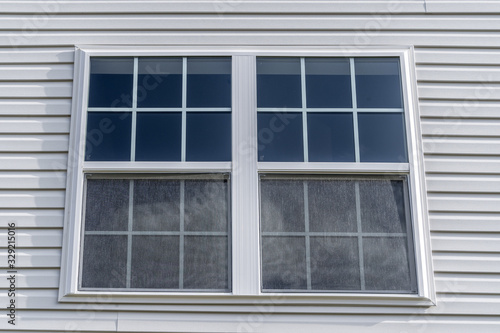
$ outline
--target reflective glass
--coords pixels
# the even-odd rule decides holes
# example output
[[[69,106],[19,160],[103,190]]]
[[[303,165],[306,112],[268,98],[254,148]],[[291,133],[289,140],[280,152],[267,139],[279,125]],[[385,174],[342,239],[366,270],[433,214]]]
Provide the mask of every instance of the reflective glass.
[[[259,57],[257,60],[257,103],[258,107],[284,108],[297,108],[301,107],[301,79],[300,58],[274,58]]]
[[[154,235],[142,236],[132,236],[132,250],[131,267],[130,288],[179,289],[179,236],[162,236]]]
[[[133,217],[133,231],[179,231],[180,215],[180,180],[152,179],[138,179],[134,180]]]
[[[262,237],[262,289],[307,289],[306,259],[305,237]]]
[[[361,162],[387,162],[404,163],[408,161],[406,147],[406,143],[404,125],[404,118],[402,113],[358,113],[359,142],[360,148],[360,158]]]
[[[357,106],[360,108],[402,108],[402,98],[399,60],[396,58],[357,58],[355,61],[355,72],[357,100]]]
[[[332,179],[328,177],[324,177],[324,179],[307,180],[308,187],[309,219],[309,229],[313,232],[357,232],[357,227],[356,199],[355,188],[355,183],[353,180],[337,179]]]
[[[91,58],[90,63],[89,99],[88,104],[89,107],[104,107],[108,108],[113,107],[132,107],[133,68],[133,58]]]
[[[126,288],[127,254],[127,236],[105,235],[85,235],[82,269],[82,279],[81,283],[83,288]]]
[[[128,226],[129,208],[129,180],[95,179],[88,179],[86,183],[85,229],[87,231],[122,231],[127,230]]]
[[[392,290],[412,292],[416,292],[416,286],[412,285],[410,275],[407,242],[406,237],[363,237],[364,266],[366,286],[366,290]]]
[[[186,146],[186,160],[191,161],[231,161],[231,112],[187,112]]]
[[[229,260],[228,255],[228,236],[186,236],[184,240],[185,244],[184,257],[184,288],[189,289],[208,289],[229,290],[228,265]]]
[[[258,112],[258,157],[259,161],[278,161],[282,162],[303,161],[303,125],[301,113],[278,113]]]
[[[182,107],[182,58],[139,58],[138,69],[137,106],[141,108],[148,107]]]
[[[314,162],[354,162],[355,158],[353,117],[352,113],[308,113],[308,135],[309,161]]]
[[[185,180],[184,201],[185,212],[184,219],[185,230],[190,231],[215,231],[228,232],[229,203],[228,180],[204,180]]]
[[[348,108],[352,107],[350,68],[349,59],[339,58],[305,58],[306,87],[307,101],[307,107],[312,108]]]
[[[358,241],[357,237],[311,237],[310,241],[311,245],[311,288],[314,290],[360,290],[360,273],[359,260]]]
[[[131,122],[132,118],[130,112],[116,113],[118,112],[88,112],[85,157],[85,161],[130,161],[131,147]]]
[[[231,107],[231,58],[227,57],[212,57],[210,58],[188,58],[187,63],[187,107]]]
[[[406,233],[406,223],[404,197],[404,181],[376,179],[378,180],[367,180],[359,181],[360,205],[360,209],[363,232],[384,233]]]
[[[136,149],[135,161],[181,161],[181,131],[182,117],[180,112],[163,113],[161,112],[137,112]]]
[[[263,232],[289,232],[304,231],[304,184],[302,180],[276,180],[263,178],[260,185],[261,197],[261,227]]]

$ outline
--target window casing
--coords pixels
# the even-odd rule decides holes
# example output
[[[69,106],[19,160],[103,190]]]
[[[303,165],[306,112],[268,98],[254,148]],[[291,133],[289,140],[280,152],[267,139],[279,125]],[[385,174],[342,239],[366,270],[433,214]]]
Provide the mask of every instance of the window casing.
[[[232,296],[248,297],[261,296],[264,300],[277,293],[298,297],[305,296],[326,297],[331,304],[339,304],[346,296],[360,304],[375,300],[385,304],[422,304],[433,300],[429,258],[421,159],[418,119],[415,113],[411,79],[411,52],[407,50],[372,50],[348,54],[349,63],[360,57],[380,58],[389,57],[399,59],[401,68],[401,109],[404,114],[404,126],[407,154],[407,161],[375,162],[360,163],[361,154],[355,143],[354,161],[316,161],[308,148],[311,140],[307,127],[302,122],[302,138],[303,160],[286,161],[261,158],[259,150],[259,114],[275,113],[279,119],[283,119],[283,112],[297,112],[293,109],[265,110],[258,106],[257,78],[258,58],[286,57],[295,58],[304,63],[308,59],[346,59],[345,50],[314,50],[296,49],[278,50],[262,49],[248,56],[248,51],[220,50],[214,51],[155,49],[139,52],[133,49],[122,51],[94,48],[85,50],[78,50],[76,62],[79,66],[75,89],[74,109],[78,111],[72,125],[72,144],[75,148],[70,154],[74,162],[68,183],[67,219],[65,243],[64,272],[61,278],[61,301],[72,301],[99,294],[100,290],[84,290],[78,285],[81,275],[82,220],[85,178],[89,175],[106,178],[116,175],[151,175],[230,174],[230,249],[230,287],[224,291],[218,290],[197,294],[201,303],[208,295],[216,303]],[[411,290],[402,293],[384,290],[378,294],[362,289],[354,291],[350,290],[329,288],[311,291],[306,288],[300,288],[290,293],[285,289],[264,288],[261,261],[262,239],[260,216],[262,179],[282,178],[287,179],[298,178],[303,184],[315,177],[332,181],[353,181],[359,188],[359,181],[374,176],[404,183],[406,217],[411,227],[407,235],[411,240],[414,253],[408,252],[409,257],[416,262],[410,265],[415,272]],[[91,57],[118,57],[116,55],[134,57],[188,57],[193,56],[214,57],[232,57],[231,150],[231,160],[199,161],[184,159],[169,161],[85,161],[86,116],[93,110],[88,104],[89,66]],[[146,302],[149,294],[148,290],[117,291],[112,293],[124,302]],[[303,100],[299,106],[302,120],[315,118],[316,114]],[[166,298],[183,296],[183,290],[160,290],[159,294]],[[352,105],[346,112],[360,112]],[[308,93],[301,87],[301,96]],[[308,298],[308,302],[314,303],[315,299]],[[311,235],[303,235],[311,240]],[[363,236],[356,234],[357,240]]]

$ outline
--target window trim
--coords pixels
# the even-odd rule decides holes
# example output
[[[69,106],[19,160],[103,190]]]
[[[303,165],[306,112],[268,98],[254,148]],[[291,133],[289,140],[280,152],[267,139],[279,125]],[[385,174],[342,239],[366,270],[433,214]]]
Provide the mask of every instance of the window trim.
[[[98,300],[103,303],[213,304],[236,304],[248,305],[258,299],[259,304],[308,305],[355,305],[430,306],[436,304],[431,256],[421,134],[416,93],[416,83],[413,51],[412,47],[310,47],[305,46],[281,47],[250,47],[192,46],[186,47],[146,46],[139,49],[135,46],[80,46],[75,49],[75,67],[66,195],[62,261],[59,294],[60,302],[82,302]],[[257,140],[256,101],[256,56],[333,57],[399,57],[400,61],[408,156],[408,163],[341,163],[295,162],[287,163],[286,173],[322,173],[407,174],[408,178],[418,293],[414,295],[408,294],[320,293],[262,293],[260,289],[260,271],[258,173],[283,173],[282,162],[258,162],[256,144]],[[81,224],[84,172],[85,119],[87,104],[89,63],[92,56],[159,56],[232,56],[232,134],[232,162],[120,162],[120,172],[165,172],[165,166],[169,172],[197,172],[201,173],[218,172],[231,172],[232,204],[232,292],[195,294],[183,292],[146,292],[78,291],[79,261],[81,242]],[[86,172],[117,173],[116,162],[86,162]],[[242,219],[250,219],[256,223],[236,223]],[[235,80],[243,76],[246,80]]]

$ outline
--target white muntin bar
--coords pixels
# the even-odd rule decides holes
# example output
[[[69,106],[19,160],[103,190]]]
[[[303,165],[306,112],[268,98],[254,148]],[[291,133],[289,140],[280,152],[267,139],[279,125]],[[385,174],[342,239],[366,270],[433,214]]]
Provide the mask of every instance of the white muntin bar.
[[[179,288],[181,291],[184,287],[183,283],[184,281],[184,246],[185,212],[185,180],[181,180],[180,183],[180,208],[179,206],[180,211],[179,244]]]
[[[128,204],[129,206],[128,215],[127,242],[127,257],[126,280],[126,288],[130,288],[131,286],[132,254],[132,236],[131,232],[133,231],[133,223],[134,201],[134,181],[132,178],[129,182],[129,200]]]
[[[182,106],[181,110],[182,114],[181,129],[181,161],[186,161],[186,142],[187,114],[186,116],[187,108],[187,57],[183,57],[182,68]]]
[[[308,162],[309,158],[308,157],[308,141],[307,118],[307,95],[306,86],[305,63],[305,58],[300,58],[301,72],[301,92],[302,108],[301,112],[302,112],[303,135],[303,146],[304,162]]]
[[[307,180],[303,180],[304,202],[304,209],[305,227],[304,225],[305,234],[306,268],[307,290],[312,290],[311,279],[311,256],[309,226],[309,201],[308,188],[308,184]]]
[[[360,194],[359,181],[355,181],[356,214],[357,220],[358,242],[358,253],[360,274],[360,278],[361,290],[365,290],[366,288],[364,268],[364,252],[363,247],[362,226],[361,213]]]

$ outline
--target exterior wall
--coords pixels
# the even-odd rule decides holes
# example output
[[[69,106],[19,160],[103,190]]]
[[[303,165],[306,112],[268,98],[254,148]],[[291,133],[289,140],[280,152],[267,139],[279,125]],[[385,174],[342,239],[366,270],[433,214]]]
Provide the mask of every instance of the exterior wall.
[[[500,125],[500,4],[484,1],[334,1],[312,4],[307,1],[190,1],[1,1],[0,36],[0,228],[0,304],[7,305],[7,223],[15,221],[17,228],[17,326],[8,325],[5,314],[0,317],[0,330],[46,331],[57,332],[71,331],[120,332],[157,331],[174,332],[188,330],[199,332],[331,332],[335,330],[354,332],[459,332],[497,332],[500,328]],[[349,306],[309,309],[310,315],[299,315],[300,309],[278,310],[253,304],[236,304],[229,309],[207,305],[203,307],[119,304],[105,306],[97,299],[90,303],[59,303],[58,297],[73,71],[74,46],[85,44],[175,45],[212,44],[243,46],[262,45],[294,45],[363,47],[367,46],[402,45],[414,47],[419,105],[421,117],[437,305],[429,307],[359,307]]]

